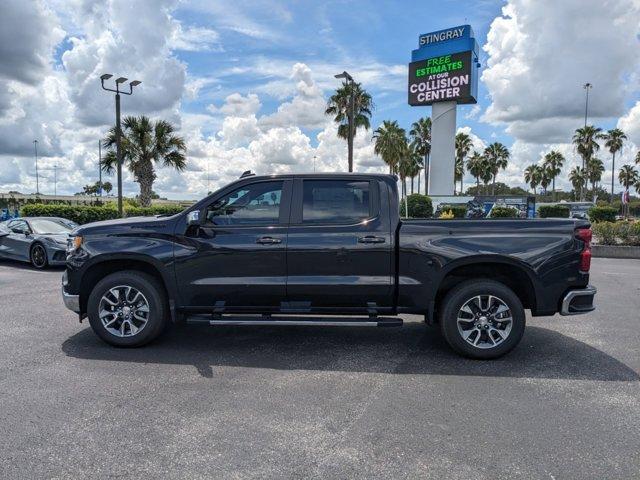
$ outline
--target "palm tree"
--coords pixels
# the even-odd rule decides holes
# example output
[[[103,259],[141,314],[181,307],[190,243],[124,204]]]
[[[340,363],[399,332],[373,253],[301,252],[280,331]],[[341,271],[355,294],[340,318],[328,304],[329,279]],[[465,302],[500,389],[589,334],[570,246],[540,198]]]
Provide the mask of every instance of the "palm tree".
[[[586,178],[585,171],[579,166],[575,166],[571,171],[569,177],[575,192],[574,195],[574,199],[582,198],[582,191],[585,185]]]
[[[360,83],[349,82],[345,81],[330,98],[328,102],[325,114],[334,116],[334,122],[338,124],[338,136],[349,141],[349,114],[351,93],[353,93],[353,135],[355,138],[358,128],[362,127],[367,131],[370,127],[370,118],[372,114],[373,104],[371,95],[362,88]],[[353,166],[351,162],[348,167],[349,171],[353,171]]]
[[[467,169],[472,176],[476,179],[476,194],[479,195],[480,193],[479,189],[480,183],[480,179],[482,175],[484,159],[482,155],[478,152],[474,150],[472,154],[467,162]]]
[[[432,123],[430,117],[424,117],[413,123],[408,135],[410,135],[412,148],[424,158],[424,177],[425,193],[428,194],[428,179],[429,159],[431,148],[431,129]],[[420,177],[418,174],[418,193],[420,193]]]
[[[460,189],[460,195],[463,191],[464,163],[465,159],[471,150],[473,145],[472,140],[468,134],[460,132],[455,135],[455,159],[454,182],[454,196],[456,190],[455,183],[459,180],[461,184]]]
[[[409,178],[411,179],[411,194],[414,194],[414,178],[419,174],[422,164],[422,158],[420,154],[415,151],[411,145],[407,141],[405,152],[399,164],[399,171],[402,177],[404,174],[404,179]],[[407,194],[407,190],[405,185],[405,197]]]
[[[152,189],[153,183],[156,178],[154,163],[161,163],[162,166],[174,168],[179,171],[183,171],[186,166],[186,147],[184,139],[174,134],[176,128],[170,123],[163,120],[152,121],[146,116],[135,117],[128,116],[123,119],[122,125],[121,150],[123,160],[133,175],[135,180],[140,186],[140,193],[139,198],[141,206],[145,207],[151,204]],[[116,128],[112,127],[103,142],[103,146],[109,150],[101,163],[101,167],[104,172],[111,174],[118,164],[115,150],[116,144]]]
[[[495,195],[495,184],[497,175],[500,169],[504,170],[506,168],[510,154],[507,148],[501,142],[495,142],[485,148],[484,156],[488,161],[491,169],[492,179],[492,195]]]
[[[539,166],[540,176],[540,185],[543,189],[543,193],[546,197],[547,193],[547,188],[552,181],[551,173],[548,167],[544,164]]]
[[[494,173],[493,163],[484,155],[482,155],[481,168],[481,175],[480,177],[483,183],[484,187],[483,191],[484,195],[488,195],[488,184],[494,177],[493,171]]]
[[[638,152],[637,153],[635,159],[635,163],[639,165],[640,165],[640,151]]]
[[[595,190],[598,182],[600,182],[603,173],[605,169],[602,160],[595,157],[592,157],[589,161],[587,171],[587,176],[592,188],[592,192],[595,198]]]
[[[621,130],[617,128],[608,131],[601,136],[605,141],[605,147],[609,149],[609,151],[612,155],[612,165],[611,170],[612,174],[611,183],[611,194],[610,203],[613,202],[614,190],[615,166],[615,157],[617,152],[620,151],[623,145],[623,141],[627,138],[626,134]],[[639,161],[637,157],[636,162]]]
[[[544,165],[551,179],[552,185],[553,197],[554,201],[556,200],[555,179],[561,172],[565,159],[563,155],[557,151],[553,150],[545,155],[544,160]]]
[[[634,167],[630,165],[623,165],[619,172],[618,178],[620,183],[625,189],[629,189],[633,185],[640,179],[640,177]]]
[[[530,164],[524,171],[524,179],[527,184],[532,188],[534,195],[536,194],[536,187],[540,184],[541,176],[541,171],[540,167],[536,164]]]
[[[586,171],[588,163],[594,153],[598,151],[600,147],[596,139],[602,138],[601,128],[588,125],[584,127],[576,129],[572,139],[573,144],[576,146],[576,150],[582,159],[582,169]],[[584,188],[581,189],[581,200],[585,200],[583,196],[586,189],[587,175],[584,178],[585,183]]]
[[[405,135],[405,130],[399,127],[397,121],[385,121],[375,131],[373,137],[375,140],[374,152],[382,157],[383,161],[389,166],[389,173],[393,173],[397,171],[398,165],[405,152],[407,142]]]

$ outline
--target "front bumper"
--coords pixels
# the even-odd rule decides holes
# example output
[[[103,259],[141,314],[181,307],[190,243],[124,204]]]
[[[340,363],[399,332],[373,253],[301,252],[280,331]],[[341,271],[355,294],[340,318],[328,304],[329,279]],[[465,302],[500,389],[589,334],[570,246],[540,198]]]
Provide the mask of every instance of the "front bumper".
[[[80,306],[79,295],[70,294],[66,292],[65,288],[67,283],[67,271],[63,275],[61,288],[61,292],[64,304],[70,310],[76,313],[80,314]]]
[[[595,310],[594,297],[597,292],[596,288],[590,285],[582,289],[571,290],[566,293],[562,301],[560,312],[561,315],[575,315],[587,313]]]
[[[47,254],[48,264],[51,266],[62,266],[66,264],[66,247],[50,246],[45,246]]]

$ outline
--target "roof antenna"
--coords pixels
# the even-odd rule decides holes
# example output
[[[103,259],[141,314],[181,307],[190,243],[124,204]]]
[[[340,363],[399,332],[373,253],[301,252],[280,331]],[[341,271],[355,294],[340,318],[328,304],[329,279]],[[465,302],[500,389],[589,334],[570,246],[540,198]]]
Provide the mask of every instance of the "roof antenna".
[[[251,176],[255,176],[255,174],[250,170],[246,170],[248,171],[243,172],[241,176],[239,177],[240,179]]]

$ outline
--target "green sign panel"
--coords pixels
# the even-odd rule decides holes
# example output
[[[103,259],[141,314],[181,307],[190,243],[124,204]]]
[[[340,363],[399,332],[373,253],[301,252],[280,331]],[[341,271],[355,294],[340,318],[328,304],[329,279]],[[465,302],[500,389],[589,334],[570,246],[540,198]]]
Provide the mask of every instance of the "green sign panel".
[[[471,96],[472,88],[471,70],[472,64],[472,51],[467,51],[434,57],[410,63],[409,68],[409,104],[413,106],[431,105],[436,102],[449,101],[455,101],[459,103],[475,103],[475,99]]]

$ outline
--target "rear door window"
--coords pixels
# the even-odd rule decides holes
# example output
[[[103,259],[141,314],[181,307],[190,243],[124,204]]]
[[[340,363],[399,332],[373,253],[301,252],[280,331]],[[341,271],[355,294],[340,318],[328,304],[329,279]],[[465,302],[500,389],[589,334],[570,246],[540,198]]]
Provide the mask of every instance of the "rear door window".
[[[351,224],[358,223],[371,217],[372,213],[370,194],[370,181],[354,180],[304,180],[303,185],[303,201],[302,224]]]

